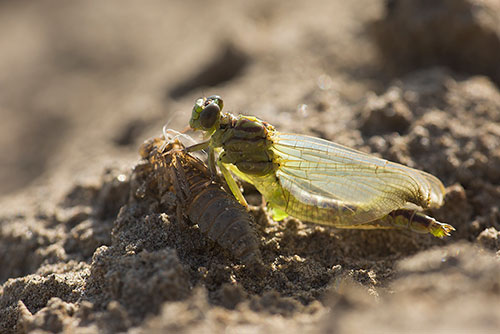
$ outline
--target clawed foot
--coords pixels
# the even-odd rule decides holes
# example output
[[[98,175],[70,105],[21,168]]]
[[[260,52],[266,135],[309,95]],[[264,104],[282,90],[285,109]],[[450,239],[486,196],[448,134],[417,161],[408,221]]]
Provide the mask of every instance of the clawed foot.
[[[451,232],[456,230],[454,227],[448,224],[435,221],[430,228],[430,233],[439,238],[441,238],[452,235],[451,234]]]

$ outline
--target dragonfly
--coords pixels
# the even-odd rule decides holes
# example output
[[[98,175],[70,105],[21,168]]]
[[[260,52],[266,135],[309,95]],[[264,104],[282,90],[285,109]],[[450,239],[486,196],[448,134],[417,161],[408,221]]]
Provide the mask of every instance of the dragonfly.
[[[381,229],[404,228],[421,233],[429,233],[440,238],[450,235],[454,227],[423,214],[421,210],[440,207],[444,200],[445,188],[441,181],[431,174],[380,158],[327,140],[305,135],[279,132],[270,124],[256,117],[223,112],[224,102],[220,96],[215,95],[196,99],[189,123],[191,129],[202,131],[206,140],[186,148],[190,152],[204,150],[208,151],[208,166],[212,175],[217,175],[217,166],[226,180],[228,187],[241,204],[248,205],[233,175],[252,184],[263,196],[274,219],[278,221],[290,216],[309,222],[349,229]]]

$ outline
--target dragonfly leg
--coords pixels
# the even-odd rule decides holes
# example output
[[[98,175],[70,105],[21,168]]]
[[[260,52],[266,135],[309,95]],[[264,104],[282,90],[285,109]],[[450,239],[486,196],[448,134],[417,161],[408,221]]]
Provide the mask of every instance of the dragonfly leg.
[[[215,153],[213,148],[211,147],[209,147],[208,158],[208,164],[209,170],[212,176],[212,178],[216,178],[217,174],[216,166],[215,161]]]
[[[206,142],[199,143],[185,148],[186,152],[191,152],[203,150],[208,148],[208,164],[209,170],[212,175],[213,178],[215,178],[217,174],[215,160],[215,152],[213,148],[209,145],[211,141],[204,141]]]
[[[177,197],[179,201],[183,202],[187,201],[191,194],[191,193],[184,170],[178,159],[175,156],[172,160],[172,166],[170,170],[172,183]]]
[[[204,142],[200,142],[202,143],[195,144],[184,149],[188,152],[190,152],[199,151],[205,149],[209,147],[210,141],[206,141]]]
[[[233,177],[229,171],[223,164],[220,160],[218,160],[217,164],[229,187],[231,191],[238,201],[246,208],[248,208],[248,205],[242,193],[241,192],[239,187]]]

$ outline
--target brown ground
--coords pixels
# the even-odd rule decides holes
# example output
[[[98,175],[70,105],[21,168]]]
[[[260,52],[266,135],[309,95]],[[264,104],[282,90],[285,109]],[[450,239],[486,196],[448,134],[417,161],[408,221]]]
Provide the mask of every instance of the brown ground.
[[[141,2],[123,0],[91,2],[0,2],[0,155],[0,182],[2,204],[0,215],[0,333],[94,333],[127,331],[131,333],[182,332],[322,332],[327,333],[478,330],[494,332],[500,325],[500,210],[500,18],[498,0],[398,1],[227,1]],[[302,133],[325,138],[433,173],[448,186],[445,206],[430,213],[458,230],[444,240],[405,231],[341,231],[288,219],[279,224],[267,218],[257,193],[248,189],[265,269],[263,274],[248,269],[218,244],[208,239],[197,227],[177,219],[174,200],[161,206],[128,195],[136,190],[130,180],[132,167],[139,161],[138,147],[146,138],[159,135],[163,124],[181,131],[187,124],[195,97],[219,93],[228,111],[259,116],[283,131]]]

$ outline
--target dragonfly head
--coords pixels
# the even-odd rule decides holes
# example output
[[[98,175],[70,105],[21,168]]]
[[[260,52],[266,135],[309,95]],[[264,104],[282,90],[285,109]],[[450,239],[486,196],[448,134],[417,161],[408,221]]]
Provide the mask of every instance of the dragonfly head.
[[[194,130],[201,130],[206,131],[211,134],[216,130],[219,125],[221,116],[221,111],[223,107],[223,101],[221,97],[217,95],[212,95],[212,96],[200,98],[196,100],[195,104],[192,110],[192,115],[189,123],[191,128]]]

